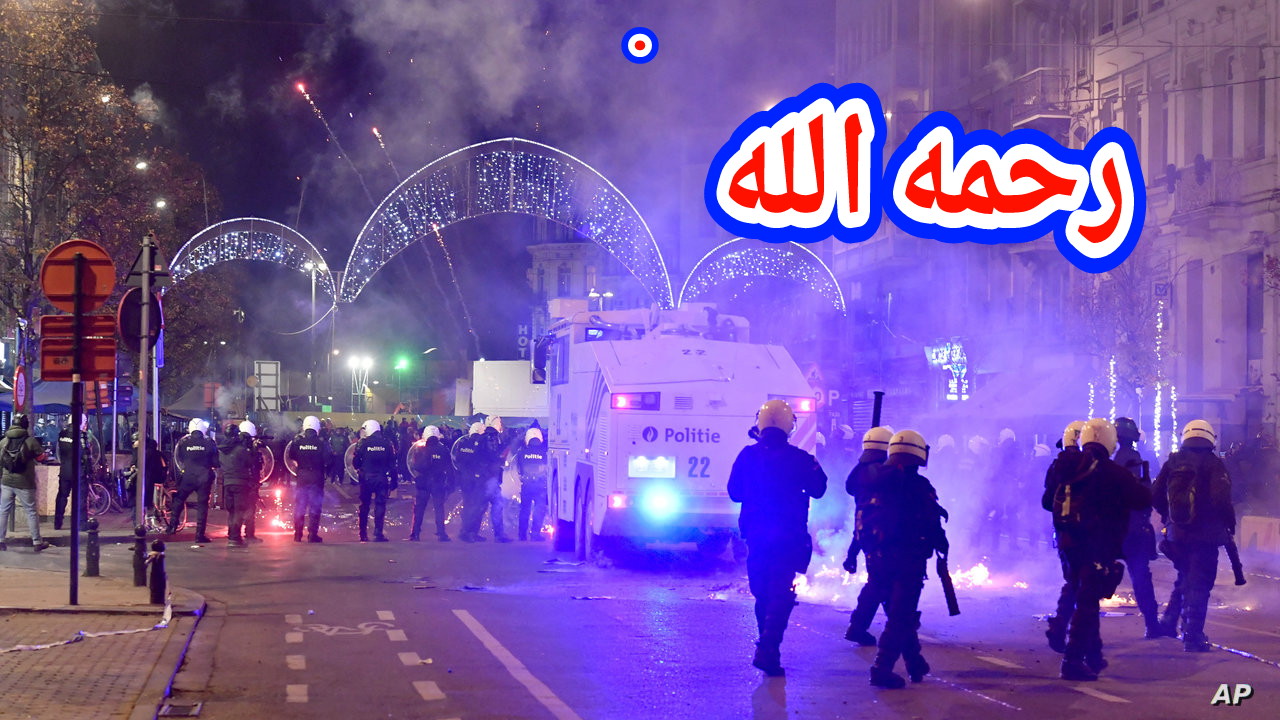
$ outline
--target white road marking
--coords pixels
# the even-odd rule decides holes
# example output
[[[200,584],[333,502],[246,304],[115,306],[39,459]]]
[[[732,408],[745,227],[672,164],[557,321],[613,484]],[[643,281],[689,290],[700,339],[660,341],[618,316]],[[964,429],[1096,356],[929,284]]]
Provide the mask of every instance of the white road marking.
[[[294,644],[303,643],[304,633],[300,632],[286,632],[285,637],[286,643]]]
[[[399,642],[407,641],[406,633],[402,630],[398,629],[387,630],[387,636],[390,641]]]
[[[975,654],[974,657],[985,662],[1001,667],[1012,669],[1025,669],[1024,666],[1012,662],[989,656]]]
[[[393,611],[383,610],[376,611],[378,620],[385,621],[394,621],[395,617]]]
[[[425,681],[414,681],[413,685],[424,701],[433,701],[442,700],[447,697],[440,689],[436,682],[423,680]]]
[[[411,652],[402,652],[397,655],[404,666],[416,666],[421,664],[421,659],[417,653]]]
[[[1088,686],[1078,685],[1072,685],[1071,688],[1077,691],[1095,698],[1113,703],[1118,703],[1129,704],[1131,701],[1093,688]]]
[[[293,625],[299,625],[303,622],[301,614],[285,614],[285,620],[286,624]]]
[[[459,619],[506,668],[511,675],[528,689],[531,694],[549,710],[559,720],[581,720],[581,718],[543,683],[539,680],[477,620],[466,610],[456,609],[452,611]]]
[[[286,701],[292,703],[304,703],[308,702],[308,685],[304,684],[290,684],[286,686]]]
[[[292,670],[306,670],[306,660],[304,655],[287,655],[285,659],[288,668]]]

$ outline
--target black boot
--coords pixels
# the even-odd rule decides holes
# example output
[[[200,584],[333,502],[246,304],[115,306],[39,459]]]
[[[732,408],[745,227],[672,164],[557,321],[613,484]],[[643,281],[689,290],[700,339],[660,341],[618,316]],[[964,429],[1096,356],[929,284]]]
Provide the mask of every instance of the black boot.
[[[885,667],[879,664],[875,664],[870,667],[869,673],[870,675],[870,684],[877,687],[888,689],[900,689],[905,687],[906,683],[905,679],[899,675],[893,672],[891,667]]]
[[[752,665],[764,672],[766,676],[777,677],[784,676],[785,672],[780,663],[780,651],[779,646],[762,641],[756,643],[756,649],[753,660]]]
[[[1061,679],[1071,681],[1097,681],[1098,675],[1086,664],[1082,658],[1065,658],[1062,663],[1060,670],[1060,675]]]
[[[865,629],[857,629],[851,625],[847,630],[844,636],[846,640],[857,643],[859,645],[865,647],[875,646],[877,641],[875,637]]]
[[[1066,628],[1060,626],[1055,623],[1052,617],[1048,628],[1045,633],[1050,648],[1057,653],[1066,653]]]
[[[904,658],[905,667],[909,677],[913,683],[918,683],[922,681],[925,675],[929,674],[931,670],[929,665],[922,655],[916,655]]]

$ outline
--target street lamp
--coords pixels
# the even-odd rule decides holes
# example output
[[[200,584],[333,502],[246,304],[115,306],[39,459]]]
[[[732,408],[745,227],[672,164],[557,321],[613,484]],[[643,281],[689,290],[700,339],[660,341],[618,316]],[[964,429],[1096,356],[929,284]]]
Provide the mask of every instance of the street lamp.
[[[317,405],[317,388],[315,354],[314,326],[316,322],[316,264],[309,260],[303,264],[303,268],[310,274],[311,284],[311,319],[308,327],[309,345],[309,363],[310,393],[309,402],[313,405]]]
[[[409,363],[408,358],[404,356],[398,356],[393,367],[396,372],[397,382],[397,402],[403,401],[400,395],[402,394],[402,384],[401,380],[403,371],[409,368]]]
[[[372,358],[365,356],[350,356],[348,360],[348,366],[352,372],[352,407],[354,412],[358,404],[361,412],[365,412],[364,391],[368,381],[369,372],[373,364]]]

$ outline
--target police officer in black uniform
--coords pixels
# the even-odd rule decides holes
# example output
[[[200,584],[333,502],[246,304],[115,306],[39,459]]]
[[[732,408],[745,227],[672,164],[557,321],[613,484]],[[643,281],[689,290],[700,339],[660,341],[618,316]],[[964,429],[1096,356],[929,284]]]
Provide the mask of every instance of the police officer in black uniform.
[[[512,539],[505,534],[505,515],[506,501],[502,493],[502,486],[506,449],[502,419],[498,416],[491,416],[485,421],[484,442],[482,456],[484,463],[484,499],[487,506],[495,542],[510,543]]]
[[[228,545],[243,548],[246,544],[246,536],[244,532],[247,526],[247,537],[252,538],[254,526],[250,520],[257,510],[258,490],[262,459],[255,443],[256,429],[252,422],[246,420],[238,425],[230,424],[226,427],[226,436],[218,446],[220,464],[222,471],[224,494],[224,505],[228,513]]]
[[[1150,521],[1151,509],[1131,512],[1129,525],[1123,544],[1124,558],[1136,603],[1145,621],[1145,638],[1152,639],[1165,635],[1159,623],[1159,608],[1155,595],[1149,563],[1157,558],[1155,534]],[[1132,474],[1147,488],[1151,488],[1151,478],[1145,462],[1135,445],[1140,438],[1140,432],[1135,421],[1126,417],[1118,417],[1115,423],[1118,445],[1113,460]]]
[[[862,442],[863,452],[846,479],[846,492],[855,499],[855,528],[843,568],[850,573],[857,573],[857,555],[862,549],[859,539],[862,502],[865,498],[868,481],[875,471],[888,457],[888,447],[893,434],[887,427],[875,427],[865,433]],[[859,594],[857,604],[850,617],[850,624],[844,638],[863,646],[874,646],[877,640],[868,630],[877,610],[887,600],[887,588],[884,577],[880,574],[872,574],[872,568],[868,565],[868,578]]]
[[[754,597],[759,639],[752,664],[770,677],[786,674],[780,664],[780,644],[796,599],[794,588],[795,574],[806,572],[812,555],[812,541],[807,528],[809,501],[825,495],[827,478],[814,456],[790,444],[788,439],[795,426],[795,414],[784,400],[768,400],[757,413],[758,442],[743,449],[733,463],[728,483],[728,493],[731,499],[742,504],[739,521],[740,531],[748,546],[747,569],[750,589]]]
[[[286,459],[296,463],[296,487],[293,520],[295,542],[302,542],[305,527],[308,542],[319,543],[323,541],[318,533],[321,508],[323,499],[326,469],[329,463],[329,445],[320,438],[320,420],[315,416],[308,416],[303,419],[303,430],[285,447]]]
[[[452,488],[453,464],[438,427],[430,424],[423,430],[423,439],[415,443],[408,452],[407,462],[416,487],[413,511],[413,522],[409,541],[419,541],[422,524],[428,504],[433,506],[437,537],[440,542],[450,542],[446,529],[445,501]]]
[[[1046,475],[1041,504],[1044,510],[1053,512],[1055,494],[1060,483],[1079,475],[1083,475],[1091,460],[1083,454],[1079,445],[1080,434],[1085,425],[1085,421],[1073,421],[1065,428],[1062,440],[1058,442],[1059,454],[1050,465]],[[1067,628],[1076,606],[1075,584],[1060,538],[1055,537],[1055,544],[1064,580],[1056,606],[1055,614],[1049,617],[1046,635],[1050,648],[1059,653],[1065,653]],[[1054,522],[1055,534],[1058,525]]]
[[[1070,619],[1064,658],[1060,673],[1063,680],[1094,681],[1108,664],[1103,657],[1099,623],[1100,601],[1113,594],[1121,579],[1123,568],[1117,560],[1123,556],[1123,541],[1129,525],[1130,512],[1150,507],[1151,493],[1133,475],[1110,459],[1118,443],[1115,428],[1107,419],[1095,418],[1086,422],[1080,434],[1081,452],[1086,466],[1074,475],[1060,475],[1053,493],[1052,508],[1056,536],[1066,569],[1065,579],[1075,594],[1075,609]]]
[[[1188,652],[1207,652],[1211,648],[1204,629],[1210,592],[1216,579],[1219,548],[1231,538],[1235,529],[1235,515],[1231,500],[1231,482],[1225,465],[1215,452],[1216,434],[1211,424],[1204,420],[1192,420],[1182,430],[1182,448],[1171,454],[1162,467],[1152,489],[1153,505],[1164,523],[1169,557],[1177,570],[1177,579],[1162,621],[1162,633],[1175,637],[1177,619],[1181,616],[1184,650]]]
[[[521,483],[518,529],[518,537],[522,542],[531,538],[536,541],[543,540],[542,529],[548,502],[548,484],[547,455],[541,430],[537,428],[526,430],[524,447],[516,454],[515,460]]]
[[[487,503],[485,495],[485,476],[489,466],[485,456],[487,444],[484,438],[484,425],[478,421],[470,426],[468,434],[459,438],[454,444],[451,450],[451,458],[455,468],[463,497],[462,530],[459,537],[463,542],[476,542],[486,540],[479,533]]]
[[[397,461],[393,445],[383,435],[380,424],[375,420],[366,420],[362,427],[365,436],[358,444],[354,454],[353,465],[359,473],[360,491],[359,526],[359,538],[361,542],[368,542],[367,528],[370,506],[373,505],[374,533],[374,542],[388,542],[383,532],[388,495],[397,485],[396,465]]]
[[[73,487],[75,478],[72,466],[73,438],[72,420],[69,416],[64,426],[60,431],[57,440],[57,455],[59,463],[58,490],[55,498],[54,521],[54,530],[62,530],[65,512]],[[82,422],[82,438],[86,438],[84,432],[86,423]],[[89,443],[85,442],[81,447],[87,447]]]
[[[917,609],[925,577],[927,560],[936,552],[946,555],[949,545],[941,523],[948,515],[940,505],[934,487],[918,470],[927,463],[928,448],[924,438],[915,430],[902,430],[891,438],[886,462],[869,475],[859,504],[861,511],[860,540],[867,559],[868,571],[882,577],[885,588],[887,620],[870,673],[870,683],[877,687],[895,689],[904,687],[907,681],[892,671],[899,657],[903,657],[907,672],[913,682],[920,682],[931,669],[922,655],[917,632],[922,615]]]
[[[214,476],[214,469],[220,467],[218,447],[206,433],[209,423],[199,418],[193,418],[189,424],[189,433],[179,440],[175,449],[176,464],[180,469],[176,494],[172,495],[169,513],[169,525],[165,533],[171,535],[176,532],[182,509],[188,496],[194,492],[197,498],[196,513],[196,543],[211,543],[206,533],[210,493]]]

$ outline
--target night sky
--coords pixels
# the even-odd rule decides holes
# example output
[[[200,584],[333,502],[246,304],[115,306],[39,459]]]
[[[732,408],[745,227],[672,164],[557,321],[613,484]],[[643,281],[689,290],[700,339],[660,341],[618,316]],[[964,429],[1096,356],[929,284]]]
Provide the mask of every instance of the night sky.
[[[374,209],[363,188],[378,202],[400,179],[447,152],[474,142],[514,135],[550,144],[585,160],[613,182],[645,217],[671,265],[681,263],[677,239],[684,238],[683,256],[696,258],[726,236],[713,230],[700,198],[707,163],[735,126],[753,112],[818,82],[831,80],[834,55],[832,0],[762,3],[631,2],[491,0],[278,0],[146,1],[104,0],[98,36],[103,65],[151,114],[163,137],[201,163],[224,200],[224,217],[259,216],[294,226],[323,250],[332,268],[342,269],[357,232]],[[488,352],[504,352],[511,326],[526,311],[519,306],[530,220],[472,221],[446,233],[465,295]],[[404,318],[459,311],[455,305],[414,283],[395,261],[374,279],[348,318],[359,316],[359,342],[383,346],[394,341],[435,344],[430,322],[419,322],[406,338]],[[660,39],[659,55],[648,64],[634,64],[622,57],[622,34],[636,25],[651,28]],[[303,81],[351,160],[342,157],[294,84]],[[370,129],[376,125],[384,135],[385,155]],[[267,281],[275,277],[269,268],[253,270]],[[258,292],[267,297],[275,291],[268,282]],[[405,254],[399,264],[422,262]],[[504,261],[479,263],[497,253]]]

